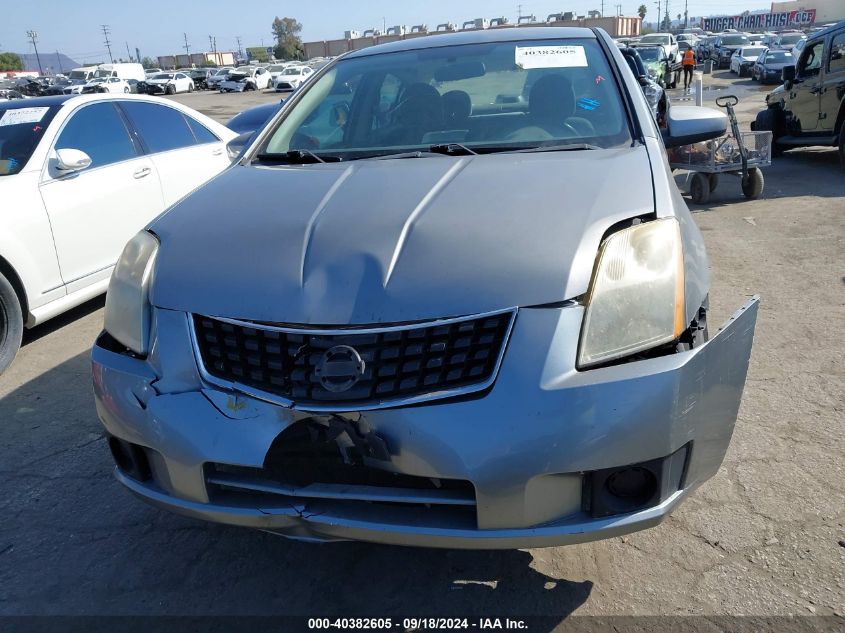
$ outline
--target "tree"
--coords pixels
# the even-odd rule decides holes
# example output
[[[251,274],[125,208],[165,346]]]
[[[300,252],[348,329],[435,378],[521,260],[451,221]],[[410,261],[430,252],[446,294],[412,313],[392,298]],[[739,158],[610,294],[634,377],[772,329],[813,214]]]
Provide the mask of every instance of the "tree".
[[[149,57],[142,57],[141,63],[144,69],[157,68],[158,66],[155,60]]]
[[[302,59],[304,55],[304,51],[301,39],[299,35],[302,29],[302,24],[295,19],[287,17],[281,18],[277,16],[274,20],[272,26],[272,31],[277,43],[274,49],[274,54],[276,58],[287,60],[295,60]]]
[[[17,54],[9,52],[4,53],[0,53],[0,71],[24,71],[24,66],[22,60]]]
[[[645,4],[641,4],[638,9],[637,12],[639,16],[642,20],[644,20],[647,13],[647,8]]]

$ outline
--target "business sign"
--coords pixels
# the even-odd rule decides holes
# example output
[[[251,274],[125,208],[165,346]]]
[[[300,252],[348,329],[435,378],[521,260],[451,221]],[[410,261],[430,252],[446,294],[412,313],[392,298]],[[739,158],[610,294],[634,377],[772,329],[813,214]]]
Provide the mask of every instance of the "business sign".
[[[751,30],[774,29],[789,27],[796,27],[812,25],[815,21],[816,15],[816,9],[801,10],[773,13],[743,15],[707,18],[702,19],[704,31],[720,32],[726,29],[735,29],[739,31]]]

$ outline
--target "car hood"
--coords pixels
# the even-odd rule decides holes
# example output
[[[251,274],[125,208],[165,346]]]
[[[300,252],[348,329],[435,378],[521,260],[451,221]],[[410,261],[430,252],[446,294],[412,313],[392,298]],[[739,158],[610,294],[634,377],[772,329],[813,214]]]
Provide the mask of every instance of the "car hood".
[[[165,84],[175,80],[176,79],[149,79],[145,81],[148,84]]]
[[[610,226],[628,217],[655,212],[650,160],[644,145],[621,149],[545,153],[359,161],[301,166],[261,167],[233,166],[156,219],[149,228],[161,238],[151,299],[155,306],[216,316],[313,325],[393,323],[479,313],[512,307],[548,304],[585,294],[601,237]]]

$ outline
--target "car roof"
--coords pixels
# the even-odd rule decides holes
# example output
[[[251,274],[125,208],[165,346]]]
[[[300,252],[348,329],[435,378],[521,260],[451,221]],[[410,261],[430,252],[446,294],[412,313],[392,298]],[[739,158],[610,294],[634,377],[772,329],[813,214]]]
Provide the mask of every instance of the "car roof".
[[[23,99],[18,99],[2,102],[3,109],[15,109],[27,107],[42,107],[59,106],[76,97],[73,95],[55,95],[53,96],[46,96]]]
[[[477,30],[465,31],[427,36],[372,46],[346,54],[344,58],[355,58],[387,53],[453,46],[483,43],[516,41],[525,40],[540,40],[578,38],[596,39],[596,35],[591,29],[578,27],[522,27],[523,28]]]

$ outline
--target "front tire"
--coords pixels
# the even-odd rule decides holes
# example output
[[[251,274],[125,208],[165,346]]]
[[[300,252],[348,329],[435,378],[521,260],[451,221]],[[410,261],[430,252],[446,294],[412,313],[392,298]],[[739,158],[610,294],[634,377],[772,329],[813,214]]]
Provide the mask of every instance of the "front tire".
[[[10,365],[20,347],[23,331],[23,317],[20,303],[13,287],[4,276],[0,273],[0,375]]]
[[[777,113],[774,109],[769,108],[758,113],[754,122],[753,131],[772,131],[772,137],[771,153],[772,157],[780,157],[783,153],[783,148],[777,144],[777,138],[781,135],[779,134],[780,128]]]
[[[705,204],[709,201],[710,193],[710,183],[708,175],[697,171],[693,176],[690,186],[690,194],[693,202],[697,204]]]
[[[762,172],[759,168],[750,168],[748,171],[748,177],[742,181],[742,189],[743,193],[747,199],[757,199],[762,193],[764,186],[764,180]]]

